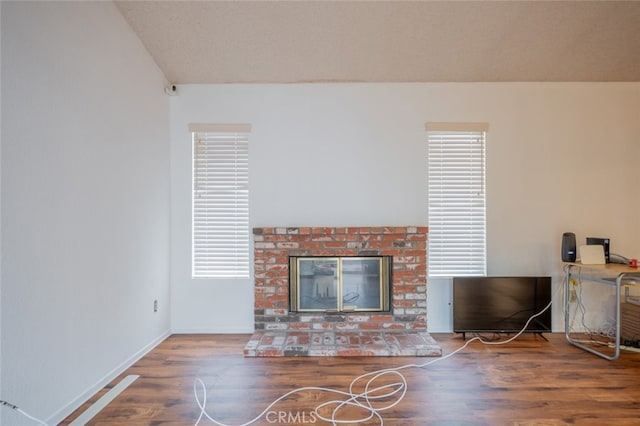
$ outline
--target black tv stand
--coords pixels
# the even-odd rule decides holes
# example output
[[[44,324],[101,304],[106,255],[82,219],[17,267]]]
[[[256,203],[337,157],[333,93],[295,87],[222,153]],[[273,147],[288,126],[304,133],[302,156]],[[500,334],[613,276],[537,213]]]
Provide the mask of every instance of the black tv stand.
[[[537,332],[534,334],[538,335],[544,340],[548,342],[548,339],[544,336],[543,332]]]
[[[543,331],[536,331],[532,332],[530,331],[528,332],[526,331],[522,334],[532,334],[540,336],[542,339],[548,342],[548,339],[544,336]],[[502,334],[517,334],[517,332],[513,332],[509,331],[510,332],[503,331],[505,332],[495,331],[487,331],[487,333]],[[463,340],[466,341],[466,331],[458,332],[458,333],[463,335],[462,336]],[[482,332],[471,332],[474,334],[478,335]]]

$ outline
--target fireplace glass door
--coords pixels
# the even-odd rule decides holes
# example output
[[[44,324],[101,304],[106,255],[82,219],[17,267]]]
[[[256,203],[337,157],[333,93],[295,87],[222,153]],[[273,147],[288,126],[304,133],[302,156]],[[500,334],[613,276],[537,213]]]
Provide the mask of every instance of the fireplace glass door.
[[[291,311],[298,312],[338,312],[361,311],[389,311],[390,258],[385,256],[374,256],[370,257],[290,257],[290,301]]]

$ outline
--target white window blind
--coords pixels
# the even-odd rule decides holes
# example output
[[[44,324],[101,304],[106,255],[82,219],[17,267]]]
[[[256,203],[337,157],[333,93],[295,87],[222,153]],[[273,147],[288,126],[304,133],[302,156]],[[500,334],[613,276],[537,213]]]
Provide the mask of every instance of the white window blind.
[[[249,273],[248,146],[249,125],[191,125],[193,140],[193,151],[192,260],[192,278],[249,278]]]
[[[461,276],[486,275],[485,145],[487,125],[482,123],[428,123],[428,212],[429,216],[428,255],[428,276]]]

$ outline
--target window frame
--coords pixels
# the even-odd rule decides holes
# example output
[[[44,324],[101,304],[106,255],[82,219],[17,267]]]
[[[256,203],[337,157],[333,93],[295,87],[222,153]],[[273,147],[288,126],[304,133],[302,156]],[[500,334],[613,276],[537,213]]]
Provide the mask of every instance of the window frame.
[[[488,128],[488,123],[426,123],[428,162],[427,170],[428,178],[428,222],[429,226],[428,247],[428,277],[475,276],[487,276],[486,237],[486,143]]]
[[[252,127],[247,124],[189,124],[189,130],[192,136],[191,171],[191,279],[250,278],[249,182],[249,135]]]

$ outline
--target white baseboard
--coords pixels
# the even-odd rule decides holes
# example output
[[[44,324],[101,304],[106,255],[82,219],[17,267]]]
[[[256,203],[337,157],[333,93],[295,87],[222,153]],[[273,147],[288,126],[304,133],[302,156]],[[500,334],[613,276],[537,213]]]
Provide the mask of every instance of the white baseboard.
[[[163,341],[172,333],[169,329],[119,365],[107,374],[95,384],[90,387],[64,407],[59,410],[45,421],[46,423],[52,425],[58,424],[75,411],[90,398],[99,391],[148,353]]]

